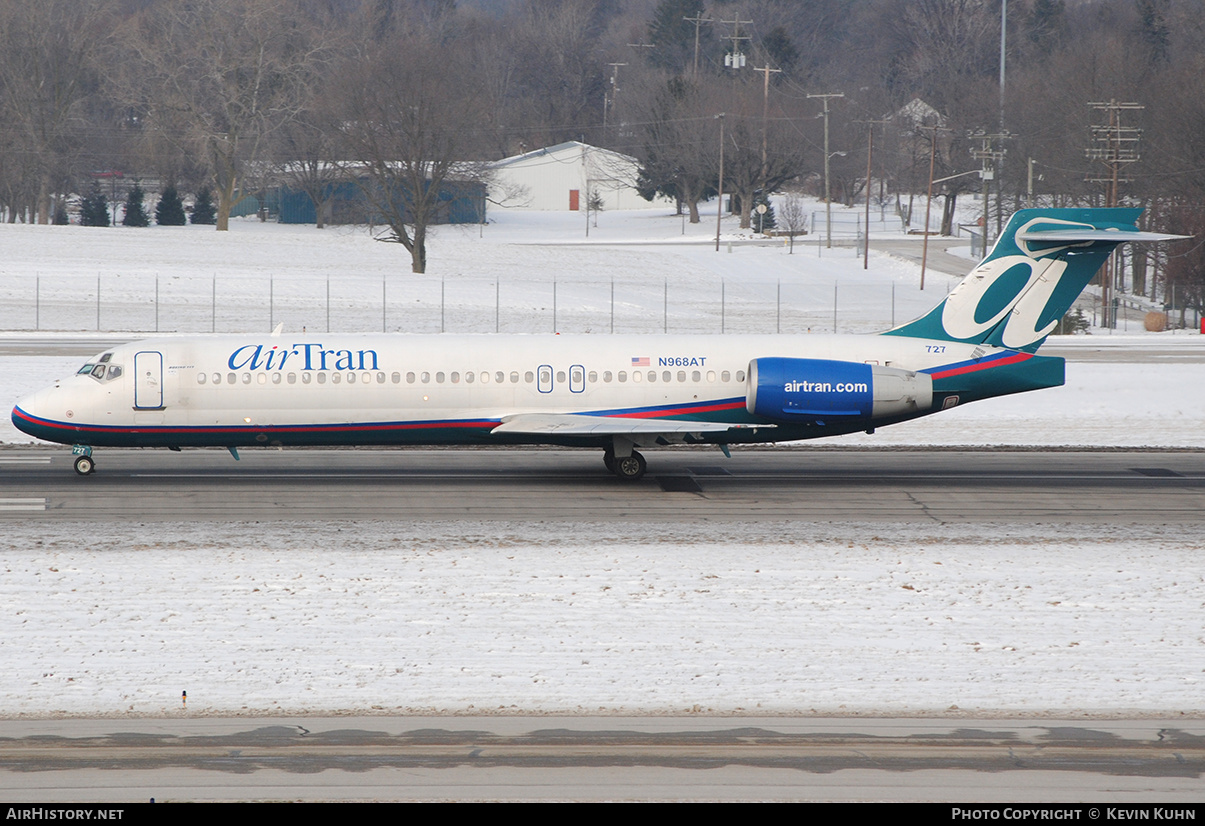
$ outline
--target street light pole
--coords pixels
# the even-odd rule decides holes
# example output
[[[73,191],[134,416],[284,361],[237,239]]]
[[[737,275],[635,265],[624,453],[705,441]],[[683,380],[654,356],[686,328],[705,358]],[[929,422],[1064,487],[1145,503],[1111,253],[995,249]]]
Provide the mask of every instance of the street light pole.
[[[823,94],[808,94],[807,98],[820,98],[823,102],[824,134],[824,152],[825,156],[824,165],[826,216],[826,248],[831,249],[831,207],[830,174],[829,127],[829,113],[828,102],[830,98],[844,98],[844,93],[825,93]]]

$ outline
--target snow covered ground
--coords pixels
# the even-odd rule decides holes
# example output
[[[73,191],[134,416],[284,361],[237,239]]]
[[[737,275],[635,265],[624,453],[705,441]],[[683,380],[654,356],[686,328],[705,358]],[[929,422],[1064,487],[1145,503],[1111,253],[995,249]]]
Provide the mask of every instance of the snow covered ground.
[[[9,521],[0,541],[2,632],[0,636],[0,712],[6,715],[87,714],[421,713],[1000,714],[1200,713],[1205,646],[1199,537],[1168,529],[1058,527],[957,529],[817,524],[580,524],[568,536],[531,523],[112,524],[48,525]]]
[[[0,538],[0,715],[316,712],[589,713],[1201,713],[1205,574],[1198,537],[1173,528],[1045,526],[898,527],[841,524],[577,525],[568,537],[529,523],[118,524],[83,514],[80,524],[6,520]],[[227,235],[203,228],[102,229],[0,225],[0,336],[27,339],[30,330],[117,331],[122,340],[160,331],[327,329],[327,278],[331,329],[474,332],[610,332],[638,332],[830,332],[836,298],[838,331],[869,332],[922,314],[958,279],[933,275],[921,294],[915,266],[873,255],[869,275],[851,250],[744,244],[734,229],[718,254],[706,240],[715,223],[693,228],[672,215],[603,212],[587,243],[581,215],[500,213],[489,227],[440,228],[432,244],[429,276],[411,276],[401,247],[374,242],[360,230],[276,226],[238,220]],[[1200,336],[1089,336],[1074,343],[1116,349],[1117,361],[1070,362],[1066,387],[984,402],[844,441],[850,444],[955,444],[1205,446],[1205,360],[1132,362],[1134,349],[1199,346]],[[4,356],[0,395],[7,403],[78,366],[80,357]],[[0,442],[26,442],[4,417]]]

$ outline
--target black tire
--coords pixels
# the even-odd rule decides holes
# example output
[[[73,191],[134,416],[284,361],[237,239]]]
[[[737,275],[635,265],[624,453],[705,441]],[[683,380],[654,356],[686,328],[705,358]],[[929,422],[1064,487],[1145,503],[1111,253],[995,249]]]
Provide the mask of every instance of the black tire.
[[[633,451],[629,457],[618,458],[614,459],[614,474],[621,480],[627,482],[636,482],[644,476],[647,468],[647,464],[644,458],[640,453]]]
[[[95,461],[89,456],[80,456],[75,459],[74,466],[75,472],[79,475],[84,476],[89,475],[95,471]]]

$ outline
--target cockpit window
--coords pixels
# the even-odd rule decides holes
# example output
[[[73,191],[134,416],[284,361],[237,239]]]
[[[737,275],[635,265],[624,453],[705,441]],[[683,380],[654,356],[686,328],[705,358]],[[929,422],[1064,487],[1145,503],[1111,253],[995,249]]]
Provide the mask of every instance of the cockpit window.
[[[98,363],[106,364],[110,361],[112,357],[112,353],[106,353],[101,356]]]
[[[123,372],[122,366],[111,364],[107,365],[103,363],[89,363],[84,365],[77,371],[77,375],[89,375],[99,381],[107,381],[115,379],[121,376]],[[106,354],[105,358],[111,357],[112,354]]]

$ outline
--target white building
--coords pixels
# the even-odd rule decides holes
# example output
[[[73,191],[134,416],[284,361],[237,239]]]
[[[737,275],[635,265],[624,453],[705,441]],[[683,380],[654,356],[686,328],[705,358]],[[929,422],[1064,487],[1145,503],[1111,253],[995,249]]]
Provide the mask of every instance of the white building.
[[[584,208],[589,197],[598,196],[604,210],[663,208],[671,203],[659,197],[650,202],[641,197],[636,190],[639,163],[635,158],[575,141],[571,141],[504,159],[491,164],[493,175],[489,188],[492,208],[539,210],[577,211]]]

